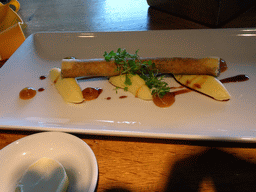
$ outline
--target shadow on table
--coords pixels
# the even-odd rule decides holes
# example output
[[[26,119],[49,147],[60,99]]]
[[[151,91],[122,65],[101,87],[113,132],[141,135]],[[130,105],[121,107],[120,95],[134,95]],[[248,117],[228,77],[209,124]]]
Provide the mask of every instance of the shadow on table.
[[[171,172],[168,184],[165,191],[198,191],[200,184],[204,178],[211,178],[214,185],[215,191],[233,191],[237,192],[252,191],[256,191],[256,165],[241,159],[239,159],[231,154],[229,154],[217,149],[210,149],[202,153],[192,156],[182,160],[178,162],[174,165],[174,168]]]
[[[172,191],[170,192],[181,191],[194,192],[199,191],[202,181],[206,178],[211,178],[211,180],[214,185],[214,190],[218,192],[227,191],[237,192],[256,191],[256,164],[248,162],[245,160],[240,159],[232,155],[217,149],[210,149],[202,153],[197,154],[181,160],[175,163],[172,170],[170,170],[170,175],[164,191],[167,192]],[[106,192],[132,192],[127,189],[121,188],[114,188],[104,191]]]

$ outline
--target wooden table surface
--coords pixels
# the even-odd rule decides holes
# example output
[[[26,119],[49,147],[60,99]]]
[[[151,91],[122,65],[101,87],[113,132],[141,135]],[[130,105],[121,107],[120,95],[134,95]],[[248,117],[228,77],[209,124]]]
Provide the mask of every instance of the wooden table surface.
[[[255,144],[228,142],[174,140],[111,137],[91,135],[76,135],[87,143],[95,153],[99,167],[98,192],[127,191],[133,192],[138,191],[255,191],[256,171],[256,151]],[[165,13],[148,6],[146,0],[123,0],[121,1],[109,0],[19,0],[21,7],[19,13],[26,25],[25,32],[26,36],[41,31],[131,31],[190,29],[206,29],[210,27]],[[252,8],[220,26],[217,28],[247,28],[256,27],[256,7]],[[0,132],[0,150],[16,140],[35,133],[36,132],[16,131],[10,131],[3,129]],[[2,60],[1,65],[5,64]]]

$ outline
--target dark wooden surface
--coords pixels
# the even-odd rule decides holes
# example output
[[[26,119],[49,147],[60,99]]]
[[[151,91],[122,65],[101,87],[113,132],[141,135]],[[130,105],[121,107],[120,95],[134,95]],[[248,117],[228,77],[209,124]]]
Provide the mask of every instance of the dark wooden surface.
[[[60,1],[52,0],[20,0],[21,8],[19,12],[20,15],[23,19],[27,26],[26,30],[26,36],[40,31],[139,31],[156,30],[195,29],[201,29],[210,28],[210,27],[163,12],[148,6],[146,0],[125,0],[121,1],[111,0],[69,0],[71,1],[65,0]],[[252,8],[220,26],[217,28],[239,28],[256,27],[256,8],[252,6]]]
[[[256,152],[255,145],[251,144],[202,141],[170,140],[158,140],[152,139],[130,138],[108,137],[88,135],[76,135],[88,143],[94,152],[98,161],[99,171],[99,179],[97,191],[101,192],[124,191],[236,191],[255,191]],[[26,36],[41,31],[134,31],[161,30],[190,29],[206,29],[210,27],[169,14],[165,13],[153,8],[149,8],[145,0],[124,0],[120,1],[108,0],[69,0],[20,0],[21,8],[19,13],[26,25],[25,32]],[[251,8],[218,28],[256,28],[256,7]],[[4,129],[0,131],[0,149],[6,146],[16,140],[36,132],[9,131]],[[4,60],[0,64],[4,65]]]

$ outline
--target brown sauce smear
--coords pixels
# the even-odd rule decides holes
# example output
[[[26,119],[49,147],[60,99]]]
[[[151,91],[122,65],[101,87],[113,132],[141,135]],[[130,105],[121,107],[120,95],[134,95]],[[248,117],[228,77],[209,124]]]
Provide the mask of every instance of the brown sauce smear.
[[[90,87],[86,88],[82,91],[83,97],[85,100],[86,101],[94,100],[94,99],[98,98],[98,97],[102,92],[103,90],[99,88],[93,88]]]
[[[31,99],[36,95],[36,90],[34,88],[30,87],[25,87],[27,88],[24,88],[20,91],[19,95],[20,99],[26,100]]]
[[[40,76],[39,79],[42,80],[46,79],[46,76]]]
[[[170,89],[177,89],[185,87],[181,85],[182,86],[174,87],[170,87]]]
[[[189,89],[184,89],[182,90],[181,90],[173,92],[175,95],[175,96],[178,95],[190,92],[193,90]]]
[[[239,82],[241,82],[249,80],[249,77],[246,75],[239,75],[235,76],[227,78],[220,80],[222,83]]]
[[[60,75],[58,75],[54,81],[53,83],[56,84],[58,80],[60,77]]]
[[[41,92],[45,90],[44,88],[40,88],[39,87],[38,92]]]
[[[118,98],[122,99],[127,98],[127,96],[121,96]]]
[[[202,88],[202,85],[198,83],[195,83],[193,86],[193,87],[201,89],[199,88]]]

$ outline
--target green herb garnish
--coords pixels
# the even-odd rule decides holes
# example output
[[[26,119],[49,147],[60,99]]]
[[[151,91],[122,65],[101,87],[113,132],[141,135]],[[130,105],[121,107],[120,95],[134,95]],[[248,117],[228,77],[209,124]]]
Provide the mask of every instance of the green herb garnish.
[[[118,69],[120,72],[122,68],[122,70],[121,74],[136,74],[139,69],[141,66],[138,58],[139,58],[137,54],[138,50],[134,53],[136,54],[130,54],[124,49],[119,48],[117,51],[117,52],[112,51],[109,53],[105,52],[103,56],[104,56],[106,61],[114,60],[118,67]]]
[[[126,85],[128,86],[132,84],[131,80],[128,75],[133,75],[138,74],[141,78],[145,80],[146,84],[151,90],[151,94],[153,95],[157,94],[159,97],[163,97],[166,93],[170,91],[170,88],[169,88],[167,83],[163,81],[163,76],[159,77],[157,76],[158,72],[156,68],[154,63],[150,60],[145,62],[141,62],[138,55],[138,49],[134,54],[130,54],[124,49],[119,48],[116,52],[112,51],[109,53],[105,52],[103,56],[104,56],[106,61],[109,61],[114,60],[117,65],[117,70],[126,75],[125,84]],[[124,90],[128,91],[128,87],[125,87]]]

